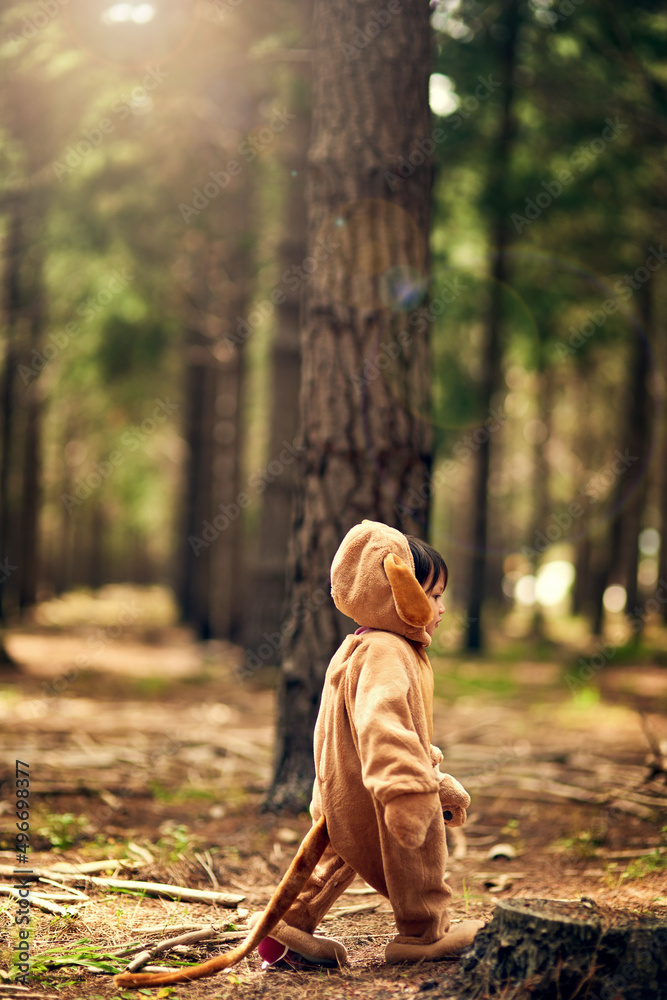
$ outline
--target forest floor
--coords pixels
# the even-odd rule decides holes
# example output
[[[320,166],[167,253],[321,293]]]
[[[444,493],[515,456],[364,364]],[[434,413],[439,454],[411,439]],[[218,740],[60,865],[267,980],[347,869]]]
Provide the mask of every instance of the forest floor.
[[[195,644],[189,634],[165,621],[131,618],[132,601],[125,600],[127,623],[117,630],[119,593],[108,588],[92,609],[82,605],[75,616],[55,603],[31,626],[9,632],[5,644],[22,669],[0,675],[1,782],[0,893],[15,883],[14,759],[29,764],[31,803],[29,868],[49,869],[52,881],[40,886],[65,913],[61,916],[32,905],[29,991],[11,990],[9,980],[0,977],[0,997],[112,1000],[144,994],[115,989],[111,975],[94,971],[90,964],[111,952],[172,937],[183,929],[215,924],[226,939],[199,944],[179,960],[199,962],[241,939],[248,914],[265,905],[310,824],[307,815],[275,817],[260,810],[270,776],[274,725],[274,677],[268,672],[239,681],[240,650],[220,643]],[[464,838],[451,839],[448,881],[454,891],[453,921],[473,916],[489,920],[499,898],[591,899],[613,907],[667,915],[667,780],[663,767],[667,744],[667,668],[649,663],[603,666],[590,681],[573,683],[575,659],[565,663],[554,656],[537,661],[444,657],[433,661],[436,674],[435,741],[444,749],[446,769],[461,780],[473,796]],[[346,944],[351,960],[340,972],[262,972],[256,954],[219,977],[146,994],[192,1000],[251,1000],[280,993],[284,1000],[369,1000],[418,995],[460,998],[455,962],[385,966],[382,951],[394,932],[390,905],[358,882],[331,913],[322,930]],[[94,875],[166,883],[236,894],[240,902],[228,905],[175,901],[111,889],[83,878],[63,883],[83,893],[69,904],[54,867],[106,861]],[[17,902],[5,894],[0,896],[0,970],[10,967],[17,952]],[[106,959],[120,970],[128,958]]]

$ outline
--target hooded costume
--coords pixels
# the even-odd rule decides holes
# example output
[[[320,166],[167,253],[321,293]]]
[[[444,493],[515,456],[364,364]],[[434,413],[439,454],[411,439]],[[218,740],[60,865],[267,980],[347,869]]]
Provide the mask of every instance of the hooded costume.
[[[433,674],[424,650],[431,640],[426,628],[433,619],[433,608],[415,576],[412,555],[405,535],[382,524],[366,521],[349,531],[332,563],[332,594],[337,607],[362,627],[346,638],[332,659],[327,672],[314,738],[316,777],[311,812],[315,822],[266,909],[250,917],[251,932],[238,948],[196,966],[158,975],[127,973],[116,976],[116,985],[123,987],[188,982],[230,968],[256,948],[267,966],[284,961],[291,967],[343,965],[348,955],[342,943],[313,933],[325,913],[358,874],[391,902],[399,934],[384,950],[388,962],[456,957],[472,940],[482,921],[467,920],[450,929],[447,907],[452,895],[444,880],[446,858],[445,824],[457,826],[465,822],[469,796],[456,780],[438,771],[442,753],[432,745]]]
[[[445,825],[462,825],[470,799],[460,783],[437,770],[443,754],[432,745],[433,673],[424,649],[431,641],[425,628],[433,619],[432,606],[414,574],[414,564],[408,541],[402,533],[381,523],[366,521],[350,530],[337,551],[331,569],[332,596],[338,609],[362,627],[344,640],[328,666],[314,738],[316,776],[311,812],[314,821],[325,816],[331,842],[305,887],[272,936],[289,947],[316,960],[328,951],[339,962],[345,961],[346,951],[339,942],[312,936],[321,919],[357,874],[392,903],[398,934],[385,953],[388,961],[443,957],[461,950],[475,934],[469,926],[465,942],[454,932],[439,946],[451,926],[447,910],[452,894],[444,879],[447,856]]]

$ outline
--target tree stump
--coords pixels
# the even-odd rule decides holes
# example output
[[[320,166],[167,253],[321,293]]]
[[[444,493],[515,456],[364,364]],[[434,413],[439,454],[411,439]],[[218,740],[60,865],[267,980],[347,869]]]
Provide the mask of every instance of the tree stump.
[[[651,914],[643,914],[601,906],[584,898],[580,901],[558,901],[543,899],[514,899],[499,901],[491,922],[477,934],[472,948],[460,961],[458,976],[463,996],[474,1000],[502,993],[503,1000],[641,1000],[667,1000],[667,919]]]

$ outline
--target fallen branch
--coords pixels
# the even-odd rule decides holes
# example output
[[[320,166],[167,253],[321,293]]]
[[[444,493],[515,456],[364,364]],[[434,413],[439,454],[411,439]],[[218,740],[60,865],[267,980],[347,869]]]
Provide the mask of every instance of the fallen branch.
[[[191,944],[214,937],[219,933],[219,928],[213,925],[208,925],[200,930],[187,933],[161,942],[149,949],[145,949],[134,957],[127,967],[127,972],[135,972],[141,968],[154,957],[177,946]]]
[[[132,880],[108,879],[86,876],[87,881],[104,888],[120,890],[128,892],[139,892],[152,896],[165,897],[178,901],[216,903],[228,907],[235,907],[246,898],[242,895],[194,889],[180,886]]]
[[[77,912],[72,906],[64,908],[56,903],[49,900],[54,897],[44,897],[30,890],[30,905],[38,908],[44,911],[60,916],[67,916]],[[16,899],[21,899],[18,889],[10,886],[0,886],[0,894],[10,896]],[[59,894],[58,898],[63,898]]]
[[[353,905],[352,906],[339,908],[326,915],[322,920],[332,920],[342,916],[355,914],[363,912],[371,912],[375,911],[383,900],[384,899],[379,899],[372,903]]]

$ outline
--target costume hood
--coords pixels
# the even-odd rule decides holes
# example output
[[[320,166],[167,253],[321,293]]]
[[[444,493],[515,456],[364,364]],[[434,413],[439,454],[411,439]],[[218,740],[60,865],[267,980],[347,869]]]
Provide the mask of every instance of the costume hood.
[[[432,640],[424,628],[433,620],[433,612],[429,600],[414,574],[414,562],[407,539],[401,532],[380,522],[366,520],[351,529],[344,538],[333,560],[331,570],[332,596],[338,610],[362,626],[396,633],[427,647]]]

